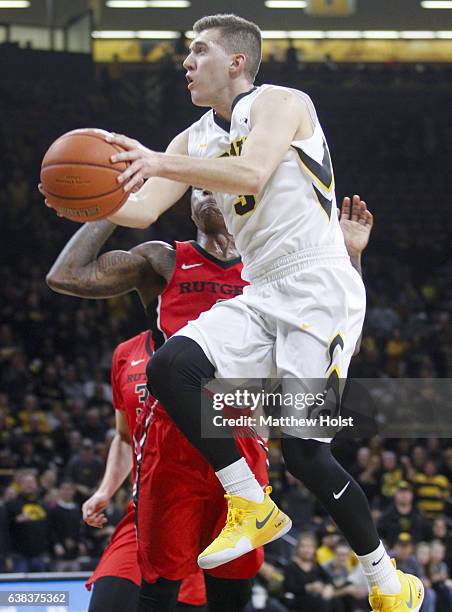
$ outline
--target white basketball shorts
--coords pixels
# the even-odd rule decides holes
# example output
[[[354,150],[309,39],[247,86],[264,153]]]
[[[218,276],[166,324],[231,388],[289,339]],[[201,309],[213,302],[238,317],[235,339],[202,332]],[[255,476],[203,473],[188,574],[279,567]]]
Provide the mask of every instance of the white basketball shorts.
[[[366,305],[365,289],[361,278],[342,249],[318,247],[281,258],[251,282],[240,296],[218,303],[176,333],[190,338],[198,343],[215,368],[217,377],[228,379],[281,379],[283,390],[307,389],[304,381],[320,381],[321,387],[333,374],[341,379],[346,378],[350,362],[363,326]],[[283,429],[285,433],[303,438],[303,427]],[[332,438],[314,438],[329,442]]]

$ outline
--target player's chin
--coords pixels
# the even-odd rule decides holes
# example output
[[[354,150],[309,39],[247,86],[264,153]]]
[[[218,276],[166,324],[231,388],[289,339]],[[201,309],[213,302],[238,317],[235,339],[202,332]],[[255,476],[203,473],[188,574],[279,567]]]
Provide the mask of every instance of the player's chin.
[[[203,96],[202,92],[201,92],[194,90],[190,91],[192,103],[197,106],[202,107],[207,107],[211,106],[211,105],[204,94]]]

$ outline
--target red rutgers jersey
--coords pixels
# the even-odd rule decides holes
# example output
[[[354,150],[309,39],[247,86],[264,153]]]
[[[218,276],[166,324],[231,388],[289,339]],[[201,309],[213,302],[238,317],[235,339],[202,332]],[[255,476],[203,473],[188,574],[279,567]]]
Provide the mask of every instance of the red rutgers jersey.
[[[111,376],[113,395],[113,404],[115,409],[125,411],[131,439],[133,438],[137,416],[143,408],[148,394],[146,383],[146,365],[153,353],[152,338],[150,332],[146,331],[118,345],[113,354]],[[135,480],[136,468],[136,458],[133,454],[134,463],[133,480]]]
[[[154,341],[155,348],[159,348],[167,339],[186,325],[188,321],[196,319],[201,313],[210,309],[216,302],[231,298],[242,293],[244,286],[249,284],[241,278],[242,264],[239,257],[224,262],[210,254],[194,241],[175,242],[176,260],[173,274],[166,288],[158,298],[150,304],[147,310],[150,320],[150,327]]]

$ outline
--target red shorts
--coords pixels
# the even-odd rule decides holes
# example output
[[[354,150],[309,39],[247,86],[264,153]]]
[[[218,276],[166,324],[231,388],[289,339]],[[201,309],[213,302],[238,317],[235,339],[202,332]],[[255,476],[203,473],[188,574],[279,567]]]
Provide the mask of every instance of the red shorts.
[[[138,505],[137,510],[138,534],[138,558],[143,577],[150,583],[161,577],[174,580],[180,579],[197,571],[197,557],[220,532],[226,521],[227,507],[224,497],[224,491],[213,470],[202,456],[187,440],[159,404],[155,406],[153,415],[149,422],[150,401],[137,421],[134,438],[141,441],[141,464],[139,468],[137,482]],[[263,549],[259,548],[229,563],[207,571],[213,576],[232,579],[247,579],[255,576],[263,561]],[[262,442],[252,438],[236,438],[239,449],[263,487],[268,483],[267,458]],[[149,423],[145,431],[145,421]]]
[[[108,545],[105,550],[95,570],[86,583],[86,589],[91,590],[92,584],[101,577],[112,576],[125,579],[133,582],[139,587],[141,583],[141,572],[138,564],[135,522],[135,514],[132,500],[128,505],[126,514],[117,526]],[[203,606],[206,602],[206,596],[204,580],[202,571],[198,568],[196,573],[186,577],[182,582],[178,598],[179,602],[195,606]]]

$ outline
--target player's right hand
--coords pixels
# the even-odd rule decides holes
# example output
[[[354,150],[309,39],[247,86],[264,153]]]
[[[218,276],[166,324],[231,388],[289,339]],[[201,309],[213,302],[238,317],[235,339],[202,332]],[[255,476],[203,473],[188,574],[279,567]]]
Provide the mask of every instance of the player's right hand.
[[[101,528],[105,526],[107,519],[103,511],[108,505],[110,501],[110,497],[98,491],[87,500],[86,500],[82,506],[82,513],[84,522],[85,522],[92,527]]]

